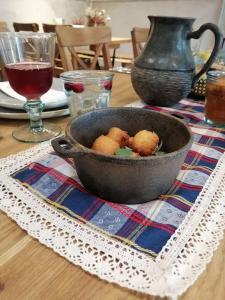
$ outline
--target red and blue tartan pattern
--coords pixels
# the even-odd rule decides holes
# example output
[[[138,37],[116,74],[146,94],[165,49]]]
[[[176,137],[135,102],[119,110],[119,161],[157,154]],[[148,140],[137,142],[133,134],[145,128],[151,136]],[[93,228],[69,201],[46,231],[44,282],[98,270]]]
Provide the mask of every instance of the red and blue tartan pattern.
[[[43,198],[47,202],[58,210],[72,218],[106,234],[140,251],[150,255],[155,258],[162,248],[181,223],[195,201],[206,181],[212,172],[224,151],[225,145],[225,130],[217,128],[210,127],[204,123],[203,117],[204,104],[195,102],[190,100],[183,100],[172,108],[154,107],[147,106],[146,109],[150,109],[158,111],[179,113],[186,117],[189,121],[189,125],[194,135],[194,142],[174,183],[167,194],[161,196],[153,201],[147,203],[136,205],[123,205],[106,201],[88,192],[81,184],[74,168],[72,161],[61,158],[53,152],[37,161],[16,172],[13,177]]]

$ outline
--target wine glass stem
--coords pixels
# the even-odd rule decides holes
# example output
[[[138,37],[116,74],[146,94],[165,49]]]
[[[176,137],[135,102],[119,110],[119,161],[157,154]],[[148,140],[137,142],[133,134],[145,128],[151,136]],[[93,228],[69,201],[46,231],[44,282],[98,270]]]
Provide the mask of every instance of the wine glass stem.
[[[25,103],[24,107],[28,114],[30,119],[30,130],[35,133],[42,132],[43,130],[43,123],[41,118],[41,114],[44,108],[44,104],[39,99],[35,100],[37,99],[33,100],[30,100]]]

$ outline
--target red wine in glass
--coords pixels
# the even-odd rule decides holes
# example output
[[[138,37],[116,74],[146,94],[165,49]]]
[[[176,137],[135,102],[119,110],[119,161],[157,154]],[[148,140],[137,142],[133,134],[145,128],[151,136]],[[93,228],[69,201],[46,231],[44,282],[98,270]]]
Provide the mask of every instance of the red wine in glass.
[[[19,94],[25,96],[28,100],[32,100],[39,99],[41,95],[42,95],[48,91],[52,84],[53,72],[53,67],[49,63],[35,62],[23,62],[19,63],[11,64],[6,65],[5,69],[8,77],[9,82],[12,88]]]
[[[13,137],[20,141],[36,143],[45,141],[55,137],[60,134],[61,130],[57,124],[45,122],[42,121],[42,112],[45,107],[40,98],[44,94],[49,90],[52,84],[55,52],[55,33],[29,32],[0,32],[0,54],[3,60],[10,85],[14,91],[26,98],[24,105],[24,108],[27,112],[30,124],[15,129],[12,133]]]

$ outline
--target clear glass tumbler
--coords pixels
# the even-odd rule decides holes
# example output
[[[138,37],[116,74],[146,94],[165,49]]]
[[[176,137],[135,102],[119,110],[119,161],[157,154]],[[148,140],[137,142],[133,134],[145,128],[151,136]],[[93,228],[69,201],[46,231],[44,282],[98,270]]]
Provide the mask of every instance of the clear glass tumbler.
[[[210,125],[220,127],[225,127],[225,72],[223,71],[209,71],[207,77],[206,93],[205,112],[205,122]]]
[[[62,73],[59,77],[63,80],[64,90],[68,99],[69,107],[71,116],[77,116],[85,113],[92,110],[100,108],[108,108],[111,95],[112,83],[114,74],[110,72],[106,71],[96,70],[91,71],[87,70],[79,70],[77,71],[71,71]]]

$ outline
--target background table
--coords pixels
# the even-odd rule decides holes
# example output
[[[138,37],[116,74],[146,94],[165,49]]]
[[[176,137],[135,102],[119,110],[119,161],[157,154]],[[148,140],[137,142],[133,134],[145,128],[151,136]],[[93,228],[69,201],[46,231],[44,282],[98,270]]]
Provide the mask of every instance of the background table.
[[[89,299],[96,300],[117,300],[158,299],[160,298],[148,296],[125,289],[98,279],[98,278],[87,273],[79,267],[75,266],[26,234],[15,222],[8,218],[5,214],[0,212],[0,299],[8,300],[17,299],[17,300],[32,299],[68,299],[85,300]],[[183,300],[209,300],[213,299],[217,300],[221,300],[225,299],[225,237],[221,242],[219,247],[215,253],[213,259],[204,272],[194,284],[181,298]],[[18,152],[27,149],[33,145],[18,142],[11,137],[11,133],[14,128],[23,124],[28,121],[10,120],[0,119],[0,130],[2,137],[0,140],[0,157],[4,157]],[[122,106],[137,100],[138,98],[131,86],[129,74],[122,74],[116,73],[114,79],[111,106]],[[68,118],[66,117],[48,120],[58,124],[65,128]]]

